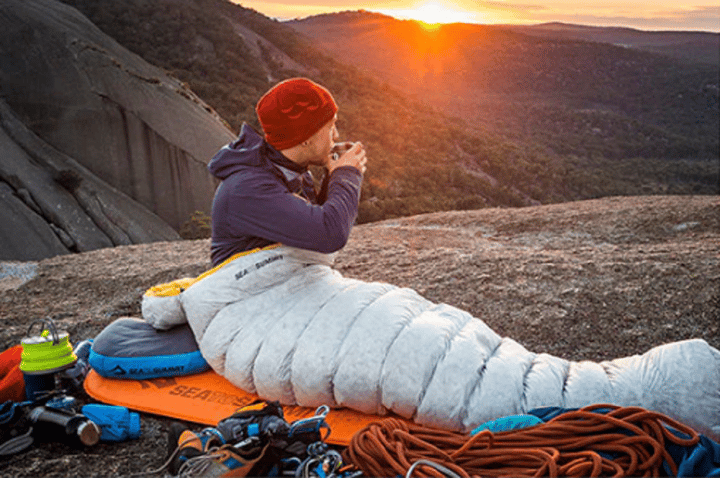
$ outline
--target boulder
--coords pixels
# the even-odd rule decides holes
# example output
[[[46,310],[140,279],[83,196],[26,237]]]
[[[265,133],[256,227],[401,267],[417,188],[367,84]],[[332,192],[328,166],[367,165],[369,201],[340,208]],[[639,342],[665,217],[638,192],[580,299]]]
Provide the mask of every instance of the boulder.
[[[234,135],[218,115],[181,82],[122,47],[73,8],[55,0],[3,0],[0,10],[0,94],[22,122],[48,146],[71,159],[98,179],[121,191],[156,214],[176,230],[196,211],[210,212],[216,182],[206,170],[206,163],[219,148],[233,139]],[[84,199],[89,204],[94,200],[90,195]]]
[[[105,183],[73,159],[50,146],[29,130],[14,114],[4,101],[0,100],[0,151],[2,155],[0,167],[0,222],[2,226],[0,236],[0,260],[35,260],[71,252],[83,252],[112,246],[180,239],[178,234],[164,221],[136,201]]]
[[[15,196],[14,192],[5,182],[0,182],[0,222],[2,226],[0,230],[0,260],[33,261],[70,252],[53,232],[47,222]]]

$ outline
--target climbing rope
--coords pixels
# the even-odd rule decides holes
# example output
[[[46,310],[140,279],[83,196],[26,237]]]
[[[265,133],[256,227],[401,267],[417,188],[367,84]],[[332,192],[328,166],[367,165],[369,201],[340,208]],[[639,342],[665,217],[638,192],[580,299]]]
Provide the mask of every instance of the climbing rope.
[[[477,476],[562,476],[579,477],[612,476],[657,476],[663,473],[663,462],[667,463],[674,477],[677,473],[677,466],[666,449],[666,442],[691,447],[699,441],[697,433],[688,427],[664,415],[636,407],[619,407],[612,405],[600,404],[564,413],[545,423],[526,428],[495,433],[485,429],[473,436],[416,425],[390,418],[371,424],[355,434],[344,454],[345,461],[355,465],[367,476],[454,476],[462,477]],[[681,437],[671,431],[668,427],[686,436]]]

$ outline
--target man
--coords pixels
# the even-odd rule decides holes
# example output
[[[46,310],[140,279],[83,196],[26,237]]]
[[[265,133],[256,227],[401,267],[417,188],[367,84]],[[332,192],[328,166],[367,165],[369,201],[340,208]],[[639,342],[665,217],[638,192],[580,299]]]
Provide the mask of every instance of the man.
[[[257,103],[256,112],[264,133],[264,137],[247,124],[243,125],[238,139],[220,150],[209,163],[208,170],[222,181],[215,194],[212,211],[212,234],[211,255],[213,266],[221,263],[236,253],[276,243],[326,253],[337,251],[344,246],[357,215],[362,175],[366,168],[366,153],[361,143],[356,143],[336,159],[332,158],[332,149],[339,137],[336,125],[338,108],[331,94],[323,87],[305,78],[294,78],[280,83],[267,92]],[[324,166],[327,171],[320,192],[316,192],[311,174],[308,170],[309,165]]]

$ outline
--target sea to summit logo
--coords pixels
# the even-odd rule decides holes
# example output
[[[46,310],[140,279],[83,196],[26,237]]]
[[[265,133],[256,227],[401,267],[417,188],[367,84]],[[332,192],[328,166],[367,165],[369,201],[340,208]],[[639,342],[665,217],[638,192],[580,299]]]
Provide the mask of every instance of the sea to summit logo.
[[[173,374],[181,374],[184,370],[184,366],[168,366],[166,367],[156,367],[148,369],[138,368],[130,368],[129,373],[136,376],[161,375],[161,376]]]
[[[258,270],[272,263],[283,259],[283,254],[277,254],[256,263],[252,266],[245,269],[241,270],[235,274],[235,279],[238,280],[248,275],[250,272]]]
[[[223,391],[178,384],[172,389],[168,391],[169,395],[177,396],[186,399],[196,400],[208,403],[216,403],[220,405],[229,405],[237,408],[246,406],[256,400],[251,397],[242,397],[226,393]]]
[[[120,366],[121,365],[117,365],[112,369],[110,371],[111,373],[116,376],[123,376],[127,374],[127,371]]]
[[[153,387],[160,390],[177,385],[177,381],[175,377],[160,377],[162,378],[146,379],[142,379],[137,381],[140,385],[142,389],[152,389]]]
[[[179,374],[183,373],[185,367],[183,365],[147,368],[141,368],[131,367],[126,370],[119,365],[117,365],[109,371],[116,377],[121,377],[127,375],[137,378],[148,376]]]

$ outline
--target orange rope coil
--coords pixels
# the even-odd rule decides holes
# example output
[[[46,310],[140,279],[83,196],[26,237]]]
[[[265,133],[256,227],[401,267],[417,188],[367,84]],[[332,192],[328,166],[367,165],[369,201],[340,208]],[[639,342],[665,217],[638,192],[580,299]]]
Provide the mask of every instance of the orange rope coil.
[[[354,435],[344,454],[344,461],[356,465],[366,476],[389,477],[406,474],[416,461],[424,461],[415,468],[414,476],[445,476],[440,470],[445,469],[461,477],[479,476],[490,477],[502,476],[533,477],[659,476],[663,471],[663,461],[667,462],[673,474],[677,475],[677,467],[666,448],[666,442],[690,447],[699,441],[699,436],[694,430],[662,414],[637,407],[621,407],[605,404],[599,404],[562,414],[545,423],[526,428],[495,433],[485,429],[475,436],[411,424],[390,418],[369,425]],[[690,437],[682,438],[672,433],[667,426]],[[427,462],[435,463],[438,467],[428,466]]]

